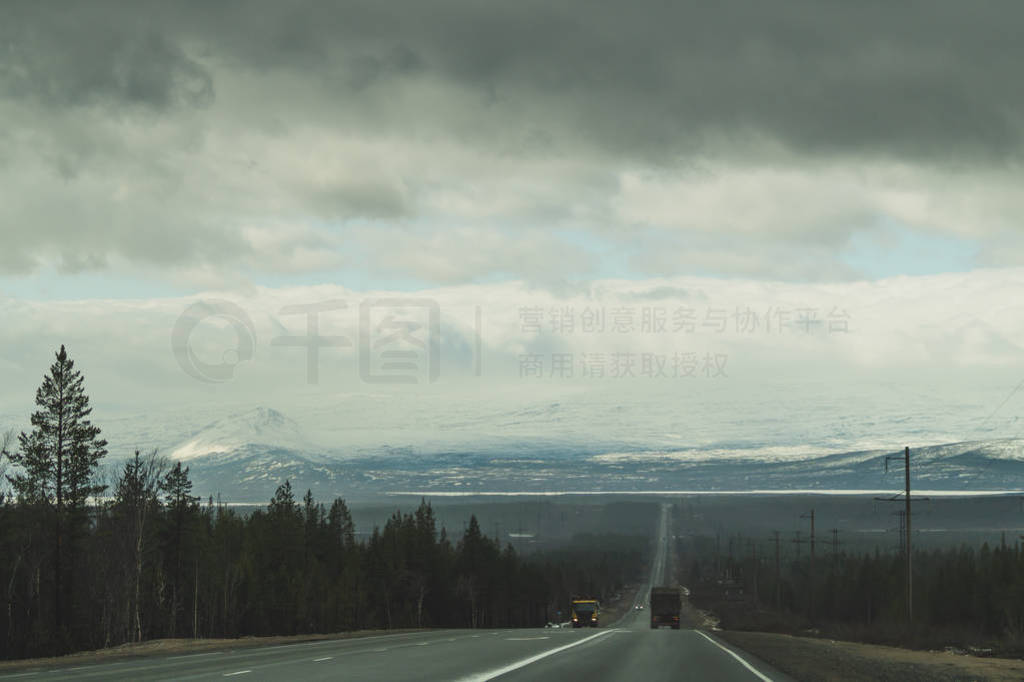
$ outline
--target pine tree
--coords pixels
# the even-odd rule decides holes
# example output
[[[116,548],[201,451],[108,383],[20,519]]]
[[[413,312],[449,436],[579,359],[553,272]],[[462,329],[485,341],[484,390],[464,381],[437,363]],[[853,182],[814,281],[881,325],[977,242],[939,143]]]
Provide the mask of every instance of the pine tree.
[[[331,534],[332,540],[340,542],[345,549],[351,549],[354,544],[354,523],[346,503],[343,498],[336,498],[330,508],[328,515],[328,524]]]
[[[268,514],[273,517],[289,517],[298,513],[290,481],[287,479],[283,485],[278,486],[273,497],[270,502],[268,508]]]
[[[189,467],[183,468],[179,460],[168,472],[160,484],[168,514],[168,535],[170,571],[172,576],[169,636],[173,637],[177,635],[179,615],[182,609],[183,582],[182,577],[184,546],[187,538],[191,535],[192,527],[191,521],[197,517],[199,497],[191,494],[193,484],[189,477]]]
[[[93,484],[93,475],[101,459],[106,453],[106,441],[100,438],[100,430],[88,420],[92,410],[83,387],[84,380],[62,345],[36,394],[35,402],[39,409],[31,415],[32,432],[19,434],[19,449],[10,460],[23,471],[8,478],[19,500],[33,506],[37,505],[52,511],[53,527],[54,622],[57,637],[64,637],[66,591],[73,597],[69,583],[74,571],[74,544],[83,524],[85,505],[89,497],[99,494],[106,487]],[[70,551],[71,565],[64,567],[66,549]]]

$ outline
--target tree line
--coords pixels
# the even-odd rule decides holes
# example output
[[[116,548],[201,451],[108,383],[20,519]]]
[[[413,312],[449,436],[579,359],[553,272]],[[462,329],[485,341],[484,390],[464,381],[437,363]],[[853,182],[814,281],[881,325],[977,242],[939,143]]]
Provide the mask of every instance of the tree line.
[[[781,561],[778,573],[771,554],[714,557],[714,538],[703,538],[691,545],[688,579],[695,603],[721,614],[724,626],[745,629],[815,630],[862,640],[929,646],[987,642],[1018,651],[1024,648],[1024,548],[1018,543],[983,544],[979,547],[965,546],[915,550],[913,554],[913,622],[907,623],[905,557],[902,551],[827,552],[817,555],[813,568],[809,556]]]
[[[641,571],[647,539],[632,537],[611,542],[599,538],[558,551],[522,557],[482,533],[474,515],[457,539],[438,527],[430,503],[424,500],[413,513],[395,512],[382,527],[360,540],[344,498],[319,503],[308,490],[300,500],[288,480],[278,487],[267,507],[244,513],[194,494],[188,468],[152,453],[134,452],[108,486],[98,482],[98,468],[108,446],[89,419],[91,412],[82,377],[62,345],[37,394],[31,430],[1,443],[0,473],[9,485],[0,495],[0,581],[5,611],[0,620],[0,659],[46,655],[167,637],[226,637],[338,632],[359,629],[430,627],[496,627],[541,625],[554,619],[575,594],[606,599]]]

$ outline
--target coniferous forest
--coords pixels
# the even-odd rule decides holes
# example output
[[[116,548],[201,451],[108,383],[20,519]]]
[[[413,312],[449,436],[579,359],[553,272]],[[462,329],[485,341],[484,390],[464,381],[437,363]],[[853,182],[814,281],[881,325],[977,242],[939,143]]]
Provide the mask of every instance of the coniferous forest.
[[[0,618],[0,659],[47,655],[153,639],[320,633],[383,628],[537,626],[552,620],[576,593],[606,598],[641,572],[647,538],[626,538],[614,545],[601,542],[523,558],[483,534],[474,516],[457,538],[438,527],[431,505],[424,500],[412,514],[396,511],[382,527],[360,541],[345,500],[317,501],[310,492],[298,496],[288,480],[281,484],[267,506],[245,514],[193,494],[188,468],[161,458],[156,452],[134,454],[107,485],[99,483],[99,466],[108,446],[93,423],[83,378],[62,346],[38,391],[30,430],[5,439],[0,467],[5,486],[0,497],[0,586],[5,610]]]
[[[412,513],[397,511],[380,527],[358,534],[345,499],[319,500],[284,480],[266,506],[244,511],[195,495],[188,467],[151,452],[137,452],[105,477],[100,468],[109,446],[92,418],[83,378],[62,346],[37,392],[30,430],[6,434],[0,443],[0,578],[4,609],[0,617],[0,659],[42,656],[157,639],[287,635],[420,627],[534,627],[556,620],[573,596],[588,595],[605,601],[643,573],[649,539],[640,535],[598,537],[525,556],[485,535],[471,514],[461,534],[450,536],[425,499]],[[844,638],[913,645],[982,641],[1024,651],[1024,551],[1018,543],[914,551],[914,628],[907,628],[904,563],[900,555],[876,551],[822,554],[813,568],[807,556],[775,565],[767,553],[722,557],[713,537],[690,537],[682,551],[681,580],[692,588],[692,602],[719,615],[728,628],[804,632],[809,629]]]
[[[943,547],[915,550],[912,558],[913,620],[908,624],[905,554],[887,550],[821,553],[813,564],[806,553],[800,558],[789,557],[776,566],[770,553],[715,558],[714,537],[692,538],[683,554],[685,565],[684,581],[690,586],[693,604],[718,614],[724,628],[799,633],[815,632],[835,638],[927,648],[986,644],[1016,656],[1024,650],[1024,547],[1004,541],[997,545]]]

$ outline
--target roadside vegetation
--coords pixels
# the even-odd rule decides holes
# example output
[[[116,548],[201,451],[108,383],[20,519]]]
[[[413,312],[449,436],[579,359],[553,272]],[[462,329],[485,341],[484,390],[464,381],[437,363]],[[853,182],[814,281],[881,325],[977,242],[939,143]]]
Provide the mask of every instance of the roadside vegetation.
[[[82,376],[62,347],[37,394],[31,430],[4,441],[0,464],[0,581],[5,611],[0,616],[0,659],[45,656],[156,639],[292,635],[386,628],[539,626],[555,620],[574,595],[610,599],[641,573],[649,539],[644,536],[579,536],[558,550],[536,552],[525,558],[483,534],[474,515],[457,538],[439,526],[430,503],[424,500],[413,513],[396,512],[365,539],[357,539],[350,511],[343,498],[321,503],[308,491],[299,499],[288,480],[281,484],[267,506],[245,514],[193,494],[188,468],[161,458],[156,452],[134,454],[107,484],[99,480],[107,445],[89,419],[91,411]]]
[[[772,555],[716,556],[714,537],[689,538],[683,551],[688,568],[682,577],[691,591],[692,604],[714,614],[724,629],[802,634],[845,640],[984,655],[1021,656],[1024,652],[1024,550],[1018,542],[920,550],[913,553],[913,621],[908,623],[906,605],[905,558],[899,551],[848,552],[818,554],[813,571],[806,549],[802,558],[781,560],[778,574]]]

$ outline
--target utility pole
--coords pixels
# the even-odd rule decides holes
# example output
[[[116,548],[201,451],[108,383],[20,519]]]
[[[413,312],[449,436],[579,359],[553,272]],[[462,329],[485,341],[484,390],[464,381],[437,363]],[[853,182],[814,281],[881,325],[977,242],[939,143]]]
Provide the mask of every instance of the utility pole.
[[[809,579],[809,605],[810,617],[813,622],[815,611],[814,607],[815,603],[815,583],[814,579],[815,559],[815,512],[812,508],[809,513],[801,515],[801,518],[810,518],[810,559],[808,579]]]
[[[910,549],[910,445],[904,445],[903,450],[903,460],[904,464],[903,473],[905,483],[906,503],[906,619],[908,623],[913,623],[913,572],[911,569],[911,564],[913,553]]]
[[[192,622],[193,638],[195,639],[199,639],[197,607],[198,601],[198,558],[195,561],[193,602],[193,624]]]
[[[839,528],[834,528],[830,530],[832,534],[831,550],[833,561],[833,573],[836,572],[838,561],[838,554],[837,550],[840,543],[838,539]]]
[[[837,608],[836,585],[838,581],[838,566],[839,560],[838,553],[838,549],[840,542],[838,538],[839,532],[839,528],[832,528],[831,533],[832,537],[831,542],[831,558],[832,556],[831,568],[832,588],[829,593],[830,609],[830,613],[834,615]]]
[[[795,537],[790,541],[796,545],[797,560],[799,563],[800,555],[800,546],[808,541],[801,537],[801,531],[797,530],[795,533]]]
[[[756,604],[759,600],[758,583],[758,568],[759,570],[757,551],[757,544],[756,540],[752,539],[748,541],[751,550],[753,565],[753,582],[754,600]]]
[[[893,513],[897,516],[897,530],[899,554],[901,557],[905,556],[906,550],[906,535],[905,524],[906,514],[904,510],[899,510]]]
[[[776,530],[777,531],[773,531],[775,551],[775,603],[777,609],[781,608],[780,601],[781,572],[780,549],[780,532]]]
[[[909,446],[905,446],[905,497],[906,561],[907,616],[909,622],[913,622],[912,589],[912,560],[911,537],[911,491],[910,468],[910,455]]]
[[[912,584],[912,557],[911,534],[911,504],[910,453],[909,445],[905,447],[902,457],[904,461],[905,479],[903,498],[905,505],[903,512],[903,526],[905,563],[906,579],[906,593],[907,617],[908,623],[913,621]],[[885,469],[887,472],[891,460],[901,459],[901,455],[886,455],[885,460]],[[874,498],[885,501],[900,501],[900,495],[898,494],[890,498]],[[929,498],[915,498],[919,500],[926,500]]]

